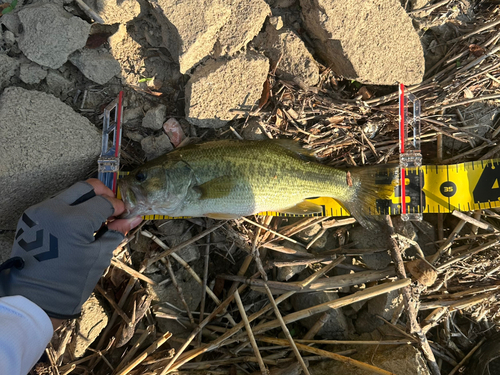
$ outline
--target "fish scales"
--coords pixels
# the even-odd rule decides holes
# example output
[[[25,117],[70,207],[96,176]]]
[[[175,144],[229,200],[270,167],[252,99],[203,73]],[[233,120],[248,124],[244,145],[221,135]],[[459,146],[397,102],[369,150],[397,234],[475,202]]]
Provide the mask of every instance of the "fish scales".
[[[246,215],[262,211],[279,210],[298,204],[306,198],[318,196],[335,196],[342,199],[347,192],[346,173],[320,164],[305,161],[292,151],[285,149],[278,144],[268,143],[263,146],[253,143],[241,145],[194,149],[181,153],[181,157],[191,166],[200,184],[210,181],[216,176],[230,176],[235,180],[236,184],[229,195],[203,201],[204,209],[213,212]],[[210,207],[214,202],[217,207]],[[191,201],[190,205],[197,204]]]
[[[383,193],[381,189],[373,184],[373,173],[340,170],[318,163],[294,142],[285,140],[251,141],[240,141],[224,140],[183,147],[143,165],[119,182],[123,198],[128,211],[132,215],[204,216],[219,218],[234,218],[266,211],[276,211],[299,214],[321,213],[321,207],[304,199],[318,196],[333,197],[342,203],[363,225],[368,226],[362,209]]]

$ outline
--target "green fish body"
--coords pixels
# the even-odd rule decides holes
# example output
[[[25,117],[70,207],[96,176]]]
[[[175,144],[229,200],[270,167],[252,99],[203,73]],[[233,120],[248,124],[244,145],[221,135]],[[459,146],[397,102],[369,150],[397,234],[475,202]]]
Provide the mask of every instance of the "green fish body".
[[[118,182],[122,196],[130,215],[167,215],[173,217],[185,216],[196,217],[204,216],[223,219],[227,219],[250,215],[265,211],[275,211],[294,214],[321,213],[321,207],[304,199],[315,197],[333,197],[345,206],[361,223],[366,222],[364,208],[383,193],[378,186],[374,185],[374,178],[367,173],[350,172],[333,168],[317,162],[294,142],[286,140],[248,141],[223,140],[183,147],[151,161],[140,167]]]

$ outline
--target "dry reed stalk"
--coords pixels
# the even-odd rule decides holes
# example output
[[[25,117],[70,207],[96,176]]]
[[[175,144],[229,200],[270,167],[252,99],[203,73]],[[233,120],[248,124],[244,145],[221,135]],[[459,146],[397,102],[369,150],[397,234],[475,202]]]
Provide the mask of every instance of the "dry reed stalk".
[[[183,365],[183,364],[204,353],[215,349],[223,345],[227,345],[233,342],[225,341],[241,330],[244,325],[243,322],[241,322],[235,326],[216,340],[202,348],[192,350],[184,355],[172,368],[174,370]],[[302,281],[302,285],[305,286],[328,272],[343,261],[346,257],[340,257],[337,261],[330,264],[317,271],[306,279]],[[272,306],[269,304],[249,317],[249,322],[251,322],[258,318],[272,309]],[[291,292],[286,293],[276,299],[276,303],[280,303],[294,294],[295,292],[291,291]]]
[[[247,255],[244,261],[237,274],[237,276],[242,276],[245,274],[253,259],[252,255],[250,254],[248,255]],[[230,295],[234,294],[235,290],[238,288],[239,284],[238,282],[234,282],[231,286],[229,290],[228,295]]]
[[[357,292],[349,296],[342,297],[333,301],[326,302],[312,307],[289,314],[283,318],[286,324],[294,322],[316,314],[321,313],[330,309],[334,309],[346,306],[356,302],[371,298],[405,287],[411,283],[411,279],[400,279],[400,280],[371,287],[365,289]],[[257,334],[265,332],[265,331],[279,327],[280,323],[276,320],[275,320],[260,324],[254,328],[254,333]]]
[[[483,338],[480,342],[473,347],[473,348],[456,366],[448,375],[453,375],[459,371],[460,369],[466,362],[479,348],[486,340],[486,338]]]
[[[76,320],[71,320],[71,321],[67,327],[61,340],[58,348],[55,354],[55,361],[60,365],[63,358],[62,358],[66,350],[67,344],[68,344],[70,340],[76,324]]]
[[[489,298],[496,294],[493,292],[488,292],[471,297],[462,299],[458,301],[451,300],[441,301],[425,302],[420,305],[420,310],[424,310],[435,309],[442,307],[448,307],[449,311],[459,310],[476,304],[483,301],[485,299]]]
[[[295,342],[297,343],[308,344],[331,345],[410,345],[417,341],[413,338],[410,340],[391,340],[369,341],[362,341],[340,340],[324,340],[302,339],[296,339]]]
[[[101,333],[100,338],[96,347],[96,350],[100,350],[103,346],[106,339],[108,335],[115,323],[118,318],[118,312],[114,311],[111,318],[108,323],[104,331]],[[136,282],[136,278],[131,278],[128,282],[122,295],[117,305],[123,308],[123,307],[134,286]],[[100,357],[96,357],[95,361],[92,361],[90,367],[95,367],[100,360]]]
[[[277,268],[289,266],[306,265],[310,265],[310,264],[326,262],[332,261],[336,259],[337,255],[329,255],[331,256],[327,256],[310,259],[293,261],[274,261],[268,262],[267,266],[265,267],[279,267]]]
[[[182,370],[207,370],[211,367],[218,366],[226,366],[231,364],[240,363],[245,363],[249,362],[258,363],[257,357],[251,356],[241,356],[243,357],[238,357],[221,359],[194,363],[188,363],[183,365]],[[275,360],[267,358],[262,358],[263,363],[265,364],[277,366],[279,363]]]
[[[326,228],[322,228],[314,237],[306,246],[306,249],[310,249],[311,246],[320,238],[325,234],[327,230]]]
[[[203,285],[202,281],[198,274],[194,271],[184,259],[175,253],[171,253],[170,256],[183,266],[186,270],[195,280],[198,284]],[[159,238],[148,231],[144,230],[145,231],[141,231],[141,234],[148,238],[150,238],[163,249],[168,252],[169,247],[162,241]],[[205,285],[205,291],[216,304],[216,305],[220,305],[221,302],[209,287]],[[227,313],[226,317],[231,324],[235,325],[234,319]]]
[[[247,334],[254,352],[255,357],[256,356],[262,375],[267,375],[269,374],[268,370],[265,365],[260,354],[259,348],[252,332],[252,329],[249,322],[240,296],[237,289],[234,294],[236,303],[238,307],[240,314],[245,326]]]
[[[299,233],[304,230],[319,223],[321,223],[329,219],[328,217],[318,218],[314,217],[312,218],[306,218],[302,219],[296,223],[285,227],[281,228],[279,232],[283,235],[287,236],[289,237]]]
[[[223,226],[227,222],[223,221],[222,222],[214,226],[203,231],[197,235],[186,241],[169,249],[164,251],[156,256],[147,260],[147,266],[151,265],[157,261],[195,242]]]
[[[243,220],[255,226],[271,233],[281,238],[289,241],[293,243],[300,244],[299,242],[289,237],[285,236],[280,233],[273,230],[260,224],[253,221],[245,217],[242,217]]]
[[[308,331],[303,337],[303,340],[310,340],[314,338],[315,336],[321,329],[328,320],[329,315],[328,312],[324,312],[318,319],[315,323]]]
[[[104,289],[98,284],[97,284],[95,288],[101,295],[105,297],[108,302],[109,302],[116,312],[124,321],[127,325],[132,325],[132,322],[130,318],[126,315],[122,309]]]
[[[402,289],[403,298],[408,319],[411,334],[415,334],[418,339],[420,348],[421,348],[428,363],[431,372],[435,375],[440,375],[441,373],[439,367],[436,362],[436,360],[425,335],[422,331],[422,329],[418,323],[418,318],[417,316],[418,312],[414,303],[414,298],[412,294],[411,287],[408,286]],[[397,242],[392,236],[394,233],[394,228],[390,216],[386,215],[385,219],[388,225],[391,244],[391,256],[395,265],[396,271],[400,279],[406,279],[406,273],[403,260]]]
[[[307,366],[302,357],[285,323],[277,305],[269,288],[267,285],[264,285],[267,295],[271,303],[274,310],[275,315],[281,326],[282,330],[290,345],[296,357],[300,364],[305,375],[310,375]]]
[[[168,258],[169,257],[165,257],[160,260],[167,268],[168,273],[180,299],[182,304],[184,307],[191,323],[194,324],[194,319],[190,309],[184,297],[184,295],[181,287],[177,281],[177,279],[173,270],[171,263]]]
[[[365,363],[357,360],[334,353],[301,344],[296,344],[298,348],[302,351],[308,352],[320,355],[324,357],[329,358],[358,367],[358,368],[369,371],[376,374],[385,375],[396,375],[396,374]],[[287,340],[268,337],[259,337],[258,335],[257,340],[269,343],[280,345],[287,345],[288,341]]]
[[[350,274],[340,275],[322,279],[312,283],[305,287],[297,287],[300,285],[296,282],[286,283],[288,288],[295,290],[299,293],[302,293],[314,291],[321,291],[334,289],[381,280],[396,276],[393,266],[382,270],[366,271],[357,272]],[[282,291],[280,283],[274,292],[279,293]],[[262,291],[260,288],[254,288],[255,290]],[[269,286],[273,287],[273,282],[271,282]],[[257,284],[261,283],[256,279]]]
[[[275,315],[277,319],[280,323],[282,330],[289,342],[296,357],[300,364],[305,375],[310,375],[307,366],[298,350],[288,329],[282,318],[281,314],[275,300],[269,287],[267,284],[268,278],[263,266],[256,244],[258,236],[254,238],[252,249],[252,254],[258,269],[261,276],[265,282],[264,287],[269,300],[273,308]]]
[[[67,375],[71,373],[72,371],[76,369],[76,365],[74,364],[73,364],[66,369],[68,370],[62,371],[61,369],[60,374],[61,375]]]
[[[170,332],[167,332],[164,334],[152,344],[142,353],[125,367],[115,375],[125,375],[129,374],[129,373],[150,355],[153,353],[167,341],[172,335]]]
[[[448,250],[455,238],[459,233],[462,229],[466,222],[467,221],[461,220],[460,221],[456,226],[452,232],[447,239],[436,252],[436,253],[428,257],[427,258],[430,263],[434,264],[444,252]]]
[[[267,243],[260,246],[260,247],[272,250],[277,252],[294,255],[302,257],[312,258],[314,255],[310,253],[309,254],[305,248],[304,247],[304,251],[301,251],[296,249],[292,249],[288,247],[283,245],[279,245],[272,243]]]
[[[204,326],[208,324],[212,319],[216,317],[218,313],[222,311],[231,303],[234,298],[234,294],[228,296],[221,304],[217,306],[215,310],[206,318],[198,326],[185,341],[182,347],[178,350],[176,354],[167,365],[163,370],[160,375],[164,375],[167,374],[176,361],[182,354],[187,347],[201,330]],[[246,287],[246,285],[242,285],[237,289],[240,294]],[[253,276],[258,277],[258,273]]]
[[[477,227],[485,230],[494,231],[495,229],[490,224],[486,223],[483,222],[475,218],[469,216],[459,211],[455,210],[452,213],[452,215],[458,217],[458,218],[467,222],[471,224],[475,227]]]
[[[209,262],[210,240],[210,236],[208,236],[206,241],[207,243],[204,254],[204,268],[202,288],[202,298],[200,304],[200,311],[199,324],[203,321],[206,299],[206,292],[208,280],[208,270]],[[200,346],[202,341],[202,333],[200,333],[198,337],[198,346]]]
[[[492,247],[498,244],[498,239],[493,239],[495,240],[490,241],[485,244],[465,252],[462,254],[453,258],[439,266],[437,270],[442,271],[446,269],[451,265],[457,262],[461,261],[470,256],[476,254]]]
[[[476,220],[480,220],[482,215],[482,210],[475,210],[473,214],[473,218]],[[473,225],[471,229],[471,232],[475,235],[479,234],[478,233],[478,226],[474,225]]]
[[[291,283],[275,281],[269,281],[267,282],[263,280],[259,279],[250,279],[243,277],[239,276],[227,275],[224,274],[217,277],[219,278],[232,281],[237,281],[237,282],[253,286],[263,287],[267,284],[273,288],[285,291],[293,290],[294,291],[298,291],[302,289],[300,286],[295,283]]]
[[[155,326],[151,325],[147,327],[147,329],[141,335],[137,340],[135,344],[132,346],[128,352],[123,358],[119,365],[117,366],[115,371],[118,371],[125,367],[134,356],[140,347],[149,336],[150,335],[155,331]]]
[[[118,259],[116,258],[112,258],[111,263],[113,266],[122,270],[127,273],[133,277],[137,278],[144,281],[149,284],[154,285],[158,284],[148,277],[144,275],[138,271],[135,270]]]

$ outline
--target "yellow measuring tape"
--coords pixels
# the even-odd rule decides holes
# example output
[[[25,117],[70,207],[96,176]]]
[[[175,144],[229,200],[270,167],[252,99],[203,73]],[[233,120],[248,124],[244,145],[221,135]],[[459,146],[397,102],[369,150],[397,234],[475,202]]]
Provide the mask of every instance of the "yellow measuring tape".
[[[481,161],[469,162],[451,165],[426,165],[416,169],[407,169],[406,174],[406,198],[407,212],[440,213],[448,213],[454,210],[467,211],[500,207],[500,158]],[[397,172],[398,168],[390,169],[377,183],[394,185],[394,191],[390,198],[385,200],[381,199],[376,201],[376,206],[370,208],[371,214],[384,214],[397,215],[401,213],[401,206],[400,189]],[[323,213],[308,216],[349,216],[348,212],[332,198],[321,197],[308,200],[323,207]],[[422,189],[422,205],[412,205],[411,197],[419,194]],[[300,215],[283,214],[276,212],[263,212],[258,215],[291,217]],[[170,219],[170,217],[159,215],[149,215],[144,217],[147,220]],[[120,177],[129,174],[126,172],[120,172]]]

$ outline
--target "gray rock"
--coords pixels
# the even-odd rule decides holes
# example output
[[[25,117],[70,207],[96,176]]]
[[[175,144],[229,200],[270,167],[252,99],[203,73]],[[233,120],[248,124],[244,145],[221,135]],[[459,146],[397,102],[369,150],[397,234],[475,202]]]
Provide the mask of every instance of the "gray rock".
[[[7,30],[4,32],[3,39],[7,46],[12,46],[16,43],[16,39],[15,35],[11,31]]]
[[[108,322],[108,315],[98,299],[97,299],[93,293],[90,298],[82,305],[82,314],[80,318],[78,318],[76,326],[76,333],[73,337],[69,345],[69,351],[74,358],[78,358],[82,357],[87,349],[94,341],[99,336],[101,332],[106,326]]]
[[[202,294],[202,288],[184,268],[182,268],[175,272],[176,279],[182,290],[182,292],[187,304],[191,311],[195,311],[201,302]],[[161,285],[152,285],[148,284],[147,286],[148,294],[152,296],[153,300],[152,305],[161,304],[163,301],[173,305],[184,312],[185,308],[182,303],[176,288],[172,283],[167,286]],[[180,325],[174,321],[163,319],[158,319],[159,326],[163,331],[180,332],[184,331]],[[195,273],[196,271],[199,275],[202,268],[194,265]],[[151,277],[156,281],[160,281],[165,278]]]
[[[0,92],[6,87],[10,85],[11,78],[17,75],[19,70],[19,60],[15,59],[8,56],[4,53],[0,53]]]
[[[294,236],[295,238],[304,243],[306,243],[313,239],[320,231],[322,228],[321,224],[315,224],[301,231]]]
[[[369,345],[371,346],[356,347],[357,353],[352,356],[353,358],[363,362],[368,363],[397,375],[430,375],[426,362],[419,350],[411,345],[401,345],[396,347],[392,346],[376,347],[376,345]],[[323,361],[314,365],[309,368],[311,375],[327,375],[338,374],[361,375],[372,375],[374,372],[360,369],[349,364],[336,361]]]
[[[53,96],[42,92],[26,90],[18,87],[11,87],[6,89],[0,97],[0,117],[2,121],[0,136],[2,143],[0,150],[0,192],[0,229],[15,229],[17,221],[24,210],[30,206],[39,202],[51,195],[68,187],[74,183],[87,177],[90,170],[95,169],[97,158],[100,152],[101,134],[91,122]]]
[[[191,262],[196,260],[200,258],[200,252],[197,246],[192,244],[183,248],[176,253],[187,262]],[[169,247],[173,247],[192,238],[193,237],[190,231],[185,232],[181,235],[174,235],[166,236],[165,239]]]
[[[348,323],[341,309],[330,309],[328,312],[328,319],[324,326],[320,330],[317,335],[318,335],[326,339],[342,339],[347,337],[348,333]],[[299,293],[292,296],[291,301],[294,308],[297,311],[309,308],[313,306],[338,299],[338,294],[334,292],[311,292],[309,293]],[[316,322],[320,315],[317,314],[299,321],[309,330]]]
[[[396,290],[391,292],[380,295],[369,300],[367,304],[369,313],[375,316],[378,315],[382,317],[387,320],[391,321],[395,316],[395,315],[399,315],[402,311],[400,308],[403,301],[402,295],[399,290]]]
[[[163,134],[157,136],[153,135],[145,138],[141,140],[141,146],[146,155],[147,160],[151,160],[164,154],[174,149],[167,135],[163,133]]]
[[[261,97],[263,85],[267,77],[269,69],[269,62],[266,57],[253,53],[246,53],[229,60],[225,59],[210,60],[194,72],[187,84],[185,90],[186,104],[185,111],[187,120],[194,125],[201,127],[218,128],[224,126],[228,121],[241,117],[232,110],[250,110]]]
[[[24,83],[29,84],[36,84],[47,77],[47,70],[42,68],[40,65],[33,63],[25,63],[20,65],[20,78]]]
[[[15,232],[13,231],[3,231],[5,232],[0,232],[0,264],[1,264],[11,257],[10,256],[14,240]]]
[[[382,320],[371,314],[366,310],[361,310],[357,315],[353,322],[355,329],[358,334],[370,333],[375,331],[379,327],[383,326],[384,322]]]
[[[422,221],[414,224],[418,230],[418,243],[420,247],[426,256],[432,255],[437,251],[438,247],[434,243],[436,239],[436,228],[431,224],[425,221]]]
[[[185,74],[189,70],[210,54],[218,37],[218,34],[231,15],[231,7],[228,1],[220,0],[185,0],[181,2],[174,0],[148,0],[154,9],[158,24],[161,25],[163,41],[164,46],[168,49],[173,58],[179,62],[181,73]],[[189,18],[189,22],[185,21]]]
[[[18,15],[17,12],[11,12],[1,16],[0,19],[0,24],[3,25],[17,37],[19,35],[20,31],[20,27],[21,23]]]
[[[284,25],[283,21],[283,17],[279,16],[273,16],[269,18],[269,24],[273,26],[278,31],[282,29]]]
[[[366,0],[362,2],[355,0],[300,0],[305,28],[313,38],[317,53],[323,58],[336,74],[368,84],[392,85],[402,82],[407,85],[420,83],[423,79],[425,64],[423,51],[418,34],[414,29],[410,18],[402,7],[399,0]],[[388,36],[390,35],[398,35],[397,40]]]
[[[271,7],[276,8],[287,8],[297,4],[297,0],[271,0],[270,3]]]
[[[140,132],[128,130],[129,129],[123,129],[123,135],[133,141],[138,142],[143,141],[141,140],[145,138],[144,137]]]
[[[255,39],[254,43],[256,47],[264,51],[264,54],[270,59],[272,66],[278,63],[276,73],[284,79],[295,82],[299,85],[306,88],[317,84],[319,80],[319,68],[313,57],[304,44],[294,31],[284,28],[278,31],[273,25],[268,25],[265,32],[261,34]]]
[[[23,32],[20,36],[18,45],[22,52],[32,61],[44,66],[56,69],[62,66],[67,60],[69,55],[75,51],[85,46],[90,29],[90,24],[81,19],[70,14],[54,4],[49,4],[37,3],[22,8],[18,13],[23,28]]]
[[[442,59],[448,51],[447,47],[440,42],[443,40],[450,40],[460,36],[457,26],[452,22],[446,22],[433,27],[428,28],[428,31],[421,37],[421,41],[424,51],[426,69],[430,69]],[[420,17],[424,14],[421,13],[417,15]],[[424,24],[419,27],[422,27],[428,26]]]
[[[493,124],[496,117],[500,110],[499,106],[490,105],[486,103],[474,103],[467,107],[461,106],[457,108],[463,116],[465,125],[472,128],[467,129],[467,131],[480,136],[484,136]],[[469,147],[469,143],[463,143],[444,136],[443,141],[444,146],[452,150],[457,150],[461,149],[465,146]],[[484,142],[482,140],[475,138],[470,138],[473,145]],[[461,128],[464,125],[460,122],[458,123]]]
[[[120,73],[121,69],[119,62],[115,60],[113,56],[108,52],[104,50],[90,49],[85,48],[75,52],[69,57],[69,61],[74,65],[89,79],[101,85],[105,84],[112,78]]]
[[[350,235],[352,240],[355,244],[354,248],[361,249],[389,249],[387,234],[379,231],[376,232],[368,230],[360,226],[350,229]],[[392,259],[388,251],[381,252],[377,252],[370,254],[366,254],[361,257],[364,263],[370,268],[376,270],[386,268],[391,263]]]
[[[140,124],[140,118],[144,116],[144,112],[142,107],[138,106],[140,107],[134,107],[126,108],[124,109],[123,122],[125,126],[137,123],[138,121]]]
[[[260,120],[257,118],[250,118],[247,123],[243,128],[241,134],[242,137],[247,140],[265,140],[269,138],[264,133],[259,123]]]
[[[142,126],[146,128],[157,130],[161,129],[163,124],[166,119],[166,105],[161,104],[148,110],[142,122]]]
[[[135,0],[122,0],[118,1],[102,0],[85,0],[83,1],[102,18],[106,24],[117,24],[115,23],[125,24],[140,14],[141,9],[139,1]]]
[[[231,56],[242,49],[258,34],[262,27],[267,16],[272,13],[267,3],[263,0],[233,0],[225,2],[230,5],[230,16],[226,23],[222,27],[218,36],[218,42],[222,50],[222,54]]]
[[[430,0],[410,0],[410,9],[408,10],[415,10],[423,8],[428,5],[429,2],[430,4]],[[405,5],[407,1],[405,0],[401,0],[402,7],[403,6]]]
[[[278,281],[287,281],[308,267],[304,265],[296,265],[298,266],[293,266],[279,267],[277,277]],[[273,255],[275,259],[281,261],[290,261],[297,260],[297,257],[293,255],[277,252]],[[289,241],[283,241],[281,244],[291,249],[303,252],[307,251],[300,245],[296,244]]]
[[[74,82],[66,78],[61,74],[57,71],[53,70],[49,70],[46,77],[46,81],[48,88],[52,94],[56,96],[61,98],[65,97],[68,93],[70,91],[74,88],[75,84]]]
[[[108,39],[110,47],[110,52],[116,60],[120,63],[121,69],[122,83],[132,85],[137,85],[141,76],[139,72],[145,67],[145,61],[143,49],[141,45],[128,34],[126,24],[120,24],[117,32],[115,33]]]
[[[181,236],[185,233],[187,226],[187,221],[180,219],[169,219],[167,220],[156,220],[154,223],[158,231],[164,235],[169,236]]]

